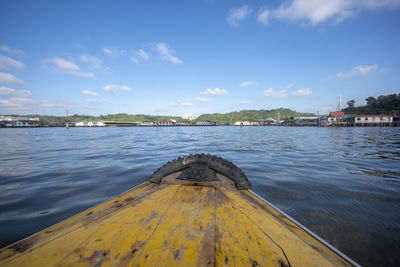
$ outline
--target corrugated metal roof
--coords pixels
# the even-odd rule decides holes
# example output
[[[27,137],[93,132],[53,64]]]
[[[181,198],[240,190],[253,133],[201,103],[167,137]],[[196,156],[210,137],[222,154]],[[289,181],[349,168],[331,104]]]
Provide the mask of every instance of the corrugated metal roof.
[[[338,117],[346,115],[343,113],[345,112],[338,111],[336,112],[330,112],[329,115],[330,116]]]

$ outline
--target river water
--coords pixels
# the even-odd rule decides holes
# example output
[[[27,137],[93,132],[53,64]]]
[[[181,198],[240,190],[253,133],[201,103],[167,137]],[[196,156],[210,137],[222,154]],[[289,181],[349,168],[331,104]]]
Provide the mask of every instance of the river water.
[[[146,177],[164,163],[185,154],[194,153],[211,153],[230,160],[245,172],[257,193],[297,220],[360,264],[367,266],[400,266],[400,128],[327,128],[305,127],[187,127],[153,128],[133,127],[129,128],[69,128],[0,129],[0,247],[7,245],[119,194],[145,181]]]

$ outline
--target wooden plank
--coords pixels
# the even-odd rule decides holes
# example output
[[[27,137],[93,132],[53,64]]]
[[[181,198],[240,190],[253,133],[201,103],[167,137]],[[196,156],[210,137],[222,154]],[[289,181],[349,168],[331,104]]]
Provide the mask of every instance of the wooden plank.
[[[20,244],[8,248],[0,254],[2,258],[0,262],[1,266],[41,266],[46,265],[53,266],[57,265],[66,266],[74,265],[91,266],[98,264],[114,266],[129,263],[136,255],[136,251],[146,242],[153,232],[162,215],[168,207],[167,203],[171,201],[179,185],[168,186],[151,184],[143,189],[129,192],[105,204],[85,212],[86,217],[80,220],[81,216],[77,218],[73,218],[62,223],[64,227],[60,229],[59,224],[45,231],[52,232],[49,236],[41,237],[41,233],[33,236],[28,241],[33,243],[24,248]]]
[[[249,265],[256,266],[349,266],[350,264],[325,245],[267,204],[246,190],[241,191],[232,186],[224,185],[202,186],[171,184],[147,184],[129,191],[115,198],[45,230],[27,239],[0,251],[0,266],[41,266],[45,265],[76,266],[212,266],[218,265],[235,266]]]

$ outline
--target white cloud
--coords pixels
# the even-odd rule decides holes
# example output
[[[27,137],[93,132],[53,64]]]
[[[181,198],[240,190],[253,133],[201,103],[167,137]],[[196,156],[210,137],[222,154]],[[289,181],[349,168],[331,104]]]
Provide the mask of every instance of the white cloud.
[[[312,93],[310,89],[308,88],[304,88],[306,89],[300,89],[293,92],[292,91],[292,95],[297,96],[304,96],[311,95]]]
[[[182,101],[181,104],[183,106],[193,106],[193,103],[190,101]]]
[[[108,67],[106,67],[103,69],[103,73],[108,74],[114,73],[113,72],[112,68]]]
[[[137,52],[137,55],[147,61],[149,58],[149,54],[142,49],[138,49],[140,50]]]
[[[71,74],[82,77],[89,78],[95,78],[95,77],[94,73],[90,72],[70,72],[70,74]]]
[[[179,100],[181,101],[177,101],[169,103],[169,106],[175,106],[173,107],[180,106],[193,106],[193,105],[192,101],[188,100]]]
[[[6,100],[1,100],[0,98],[0,108],[12,108],[17,107],[16,105],[9,100],[8,99]]]
[[[288,89],[289,89],[295,86],[295,84],[293,83],[288,84],[285,88]]]
[[[0,51],[5,52],[9,54],[18,55],[16,56],[23,55],[25,52],[23,50],[10,48],[9,46],[5,45],[0,45]]]
[[[0,84],[13,84],[22,85],[26,85],[26,82],[23,81],[17,78],[11,74],[7,73],[0,72]]]
[[[139,51],[132,50],[132,53],[131,58],[132,62],[137,63],[135,64],[139,63],[139,58],[144,59],[142,60],[148,61],[149,59],[149,53],[146,52],[142,49],[137,50]]]
[[[27,90],[17,90],[3,86],[0,86],[0,96],[8,96],[23,97],[30,96],[31,94],[31,92]]]
[[[97,69],[98,69],[102,68],[102,64],[101,60],[96,57],[87,54],[83,54],[80,56],[80,60],[84,62],[89,64],[92,68]]]
[[[86,48],[83,44],[79,43],[74,43],[73,46],[77,48],[84,49]]]
[[[384,68],[379,68],[377,64],[373,64],[375,65],[359,65],[352,68],[349,72],[343,73],[337,73],[336,76],[338,78],[343,78],[360,77],[364,77],[369,75],[369,73],[376,72],[384,72],[387,70]]]
[[[158,43],[156,46],[156,48],[162,59],[169,61],[173,64],[181,64],[184,62],[174,55],[175,53],[175,51],[169,48],[168,48],[167,44],[162,42],[163,43]]]
[[[251,102],[247,100],[242,100],[244,101],[240,101],[240,104],[247,104]]]
[[[96,109],[96,106],[94,105],[86,105],[82,107],[85,109]]]
[[[6,100],[0,100],[0,106],[3,107],[10,107],[14,108],[23,109],[27,108],[28,105],[32,105],[36,104],[36,101],[30,98],[20,97],[12,97]]]
[[[52,66],[55,70],[74,75],[82,77],[91,78],[95,78],[95,77],[94,73],[90,72],[81,72],[79,66],[74,63],[74,62],[57,57],[53,57],[53,58],[44,59],[43,62],[44,63]]]
[[[245,87],[252,86],[256,84],[256,82],[252,81],[245,81],[239,84],[241,85],[238,86],[242,87]]]
[[[120,55],[125,54],[125,52],[127,51],[116,48],[104,48],[103,47],[102,52],[105,54],[112,57],[116,57]]]
[[[265,25],[267,25],[269,21],[270,17],[270,11],[266,8],[262,7],[262,9],[261,7],[257,13],[257,21]]]
[[[87,90],[83,90],[80,92],[84,95],[94,96],[98,96],[98,93],[93,91]]]
[[[226,89],[214,88],[216,89],[207,88],[206,91],[202,92],[201,93],[201,94],[206,95],[223,95],[228,94],[228,91]]]
[[[110,85],[105,85],[103,88],[103,90],[110,92],[123,91],[129,91],[133,90],[129,87],[125,85],[120,85],[108,84]]]
[[[396,8],[400,7],[400,0],[321,0],[289,0],[291,1],[286,1],[277,8],[269,10],[269,17],[280,20],[304,21],[312,25],[316,25],[330,20],[335,23],[338,23],[352,16],[354,16],[363,9],[374,10],[381,8]],[[260,22],[265,24],[264,22],[259,20]]]
[[[277,98],[286,97],[287,95],[286,90],[275,91],[275,89],[274,88],[270,88],[264,91],[263,92],[264,96],[275,98]]]
[[[227,18],[228,23],[234,26],[236,26],[250,15],[252,11],[253,10],[246,5],[242,5],[244,6],[238,8],[234,8],[230,9],[228,13]]]
[[[213,101],[211,100],[213,99],[209,98],[196,97],[196,99],[195,97],[196,101],[203,102],[208,102]]]
[[[14,68],[15,69],[23,69],[25,66],[26,65],[18,61],[6,56],[0,55],[0,69],[5,70],[9,70]]]
[[[64,102],[62,102],[43,100],[37,100],[25,97],[12,97],[6,100],[0,100],[0,107],[8,109],[23,109],[38,108],[42,109],[60,107],[65,107],[68,105]]]
[[[96,98],[92,99],[88,99],[84,100],[88,103],[92,103],[90,104],[96,103],[100,103],[104,101],[100,99],[94,99]]]
[[[61,70],[68,71],[79,71],[79,67],[74,63],[70,61],[64,59],[62,58],[55,57],[51,58],[45,59],[42,61],[45,63],[52,64],[56,67]]]

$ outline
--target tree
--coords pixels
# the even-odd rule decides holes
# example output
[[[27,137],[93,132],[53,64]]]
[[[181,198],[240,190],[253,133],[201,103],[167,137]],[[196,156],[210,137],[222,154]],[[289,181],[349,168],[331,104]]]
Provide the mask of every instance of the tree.
[[[351,104],[349,100],[348,104],[349,106],[343,110],[347,114],[374,114],[379,115],[377,114],[392,115],[398,115],[400,112],[400,94],[395,93],[388,95],[382,95],[376,98],[371,96],[366,99],[367,105],[363,106],[353,107],[350,106]]]
[[[365,99],[367,103],[367,105],[373,105],[377,103],[377,99],[374,97],[371,96],[369,97],[366,99]]]
[[[355,102],[355,100],[351,100],[347,102],[348,108],[354,108]]]

